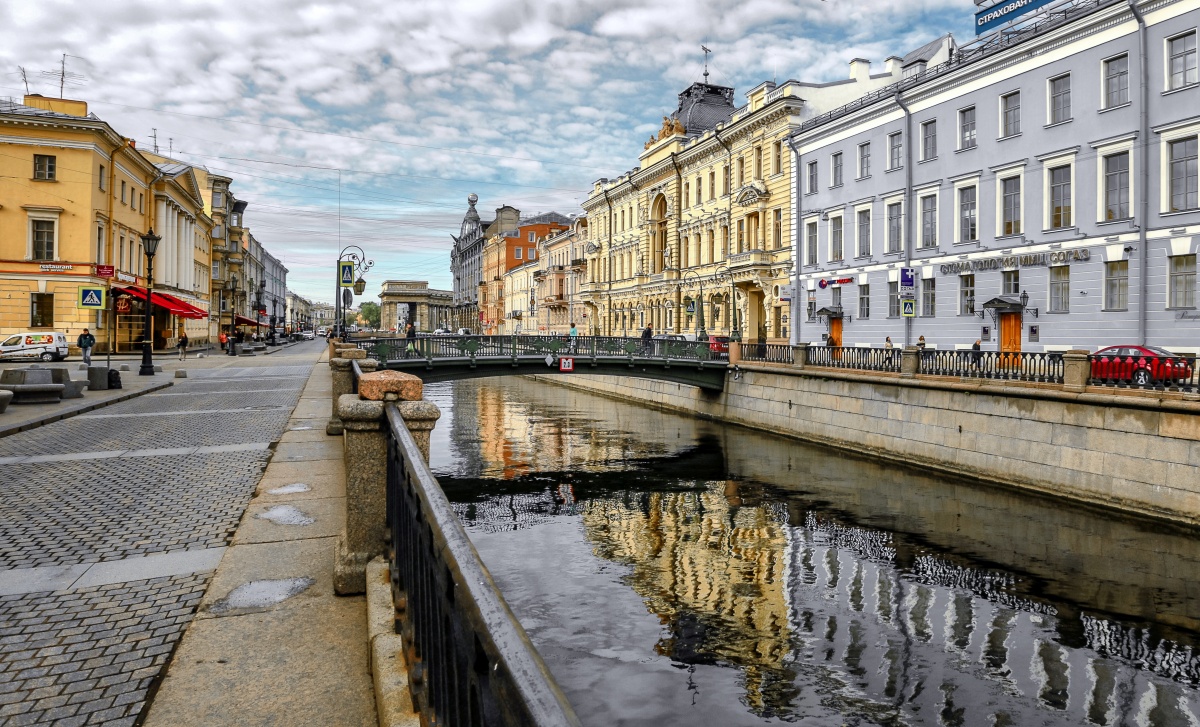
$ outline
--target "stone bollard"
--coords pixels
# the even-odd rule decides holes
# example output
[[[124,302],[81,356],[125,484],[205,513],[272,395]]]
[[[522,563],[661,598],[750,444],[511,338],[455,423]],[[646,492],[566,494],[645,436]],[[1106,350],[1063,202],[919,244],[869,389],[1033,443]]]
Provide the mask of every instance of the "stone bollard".
[[[794,363],[794,367],[798,369],[803,369],[807,366],[808,350],[808,343],[799,343],[793,346]]]
[[[344,352],[344,355],[330,360],[330,365],[332,372],[332,390],[333,410],[326,428],[327,435],[342,435],[342,424],[338,414],[338,404],[340,396],[354,393],[354,382],[353,361],[358,360],[362,362],[366,357],[366,351],[357,351],[349,350]]]
[[[904,348],[901,352],[901,367],[900,374],[902,378],[912,378],[916,376],[919,371],[920,365],[920,350],[914,345],[904,346]]]
[[[100,366],[90,366],[87,368],[88,384],[89,391],[96,391],[107,390],[109,387],[109,368],[106,366]]]
[[[741,342],[731,341],[728,344],[728,362],[730,366],[740,363],[741,358]]]
[[[344,455],[346,467],[346,527],[339,540],[334,575],[335,590],[340,596],[365,592],[366,564],[375,557],[384,555],[388,534],[386,530],[386,508],[388,425],[385,415],[385,406],[397,401],[402,417],[428,462],[429,434],[440,414],[436,406],[422,400],[423,385],[420,379],[409,374],[385,370],[365,375],[359,381],[360,393],[342,395],[337,406],[344,430]]]
[[[1082,350],[1068,350],[1063,354],[1064,370],[1064,390],[1071,391],[1083,391],[1087,385],[1090,378],[1090,364],[1088,358],[1090,352],[1086,349]]]

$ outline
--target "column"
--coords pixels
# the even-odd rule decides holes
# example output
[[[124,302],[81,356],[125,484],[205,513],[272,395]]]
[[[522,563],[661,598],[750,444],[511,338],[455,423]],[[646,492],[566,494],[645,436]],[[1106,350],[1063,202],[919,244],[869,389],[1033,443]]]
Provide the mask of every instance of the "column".
[[[158,198],[155,202],[156,209],[155,220],[161,234],[165,235],[166,219],[166,201]],[[155,277],[154,281],[157,285],[163,278],[163,266],[160,265],[155,267]]]

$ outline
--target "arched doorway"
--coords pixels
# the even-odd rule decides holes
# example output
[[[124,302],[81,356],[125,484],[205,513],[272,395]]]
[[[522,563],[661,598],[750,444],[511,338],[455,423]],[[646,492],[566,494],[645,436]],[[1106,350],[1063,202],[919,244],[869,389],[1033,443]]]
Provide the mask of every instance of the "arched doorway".
[[[666,249],[667,231],[667,205],[665,195],[659,194],[654,200],[651,211],[651,229],[649,273],[654,274],[662,272],[664,265],[664,254]]]

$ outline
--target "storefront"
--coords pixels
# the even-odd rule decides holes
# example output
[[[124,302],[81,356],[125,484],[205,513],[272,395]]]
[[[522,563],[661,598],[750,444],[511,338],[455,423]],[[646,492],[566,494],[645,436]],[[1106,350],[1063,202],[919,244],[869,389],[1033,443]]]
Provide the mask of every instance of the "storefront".
[[[168,294],[151,291],[149,297],[151,306],[151,339],[155,350],[166,350],[172,348],[177,342],[185,320],[199,320],[208,318],[208,312]],[[141,349],[144,334],[147,290],[139,286],[113,287],[115,315],[115,338],[118,352],[135,352]]]

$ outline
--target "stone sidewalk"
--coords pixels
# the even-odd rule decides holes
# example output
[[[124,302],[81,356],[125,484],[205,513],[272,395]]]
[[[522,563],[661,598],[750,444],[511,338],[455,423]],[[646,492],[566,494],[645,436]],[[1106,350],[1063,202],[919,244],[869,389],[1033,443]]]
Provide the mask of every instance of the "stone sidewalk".
[[[225,552],[197,613],[173,658],[144,723],[149,727],[184,725],[337,725],[374,727],[377,722],[368,651],[365,597],[334,596],[333,569],[337,537],[345,523],[345,477],[341,438],[324,434],[331,411],[331,376],[326,353],[313,371],[229,547]]]

